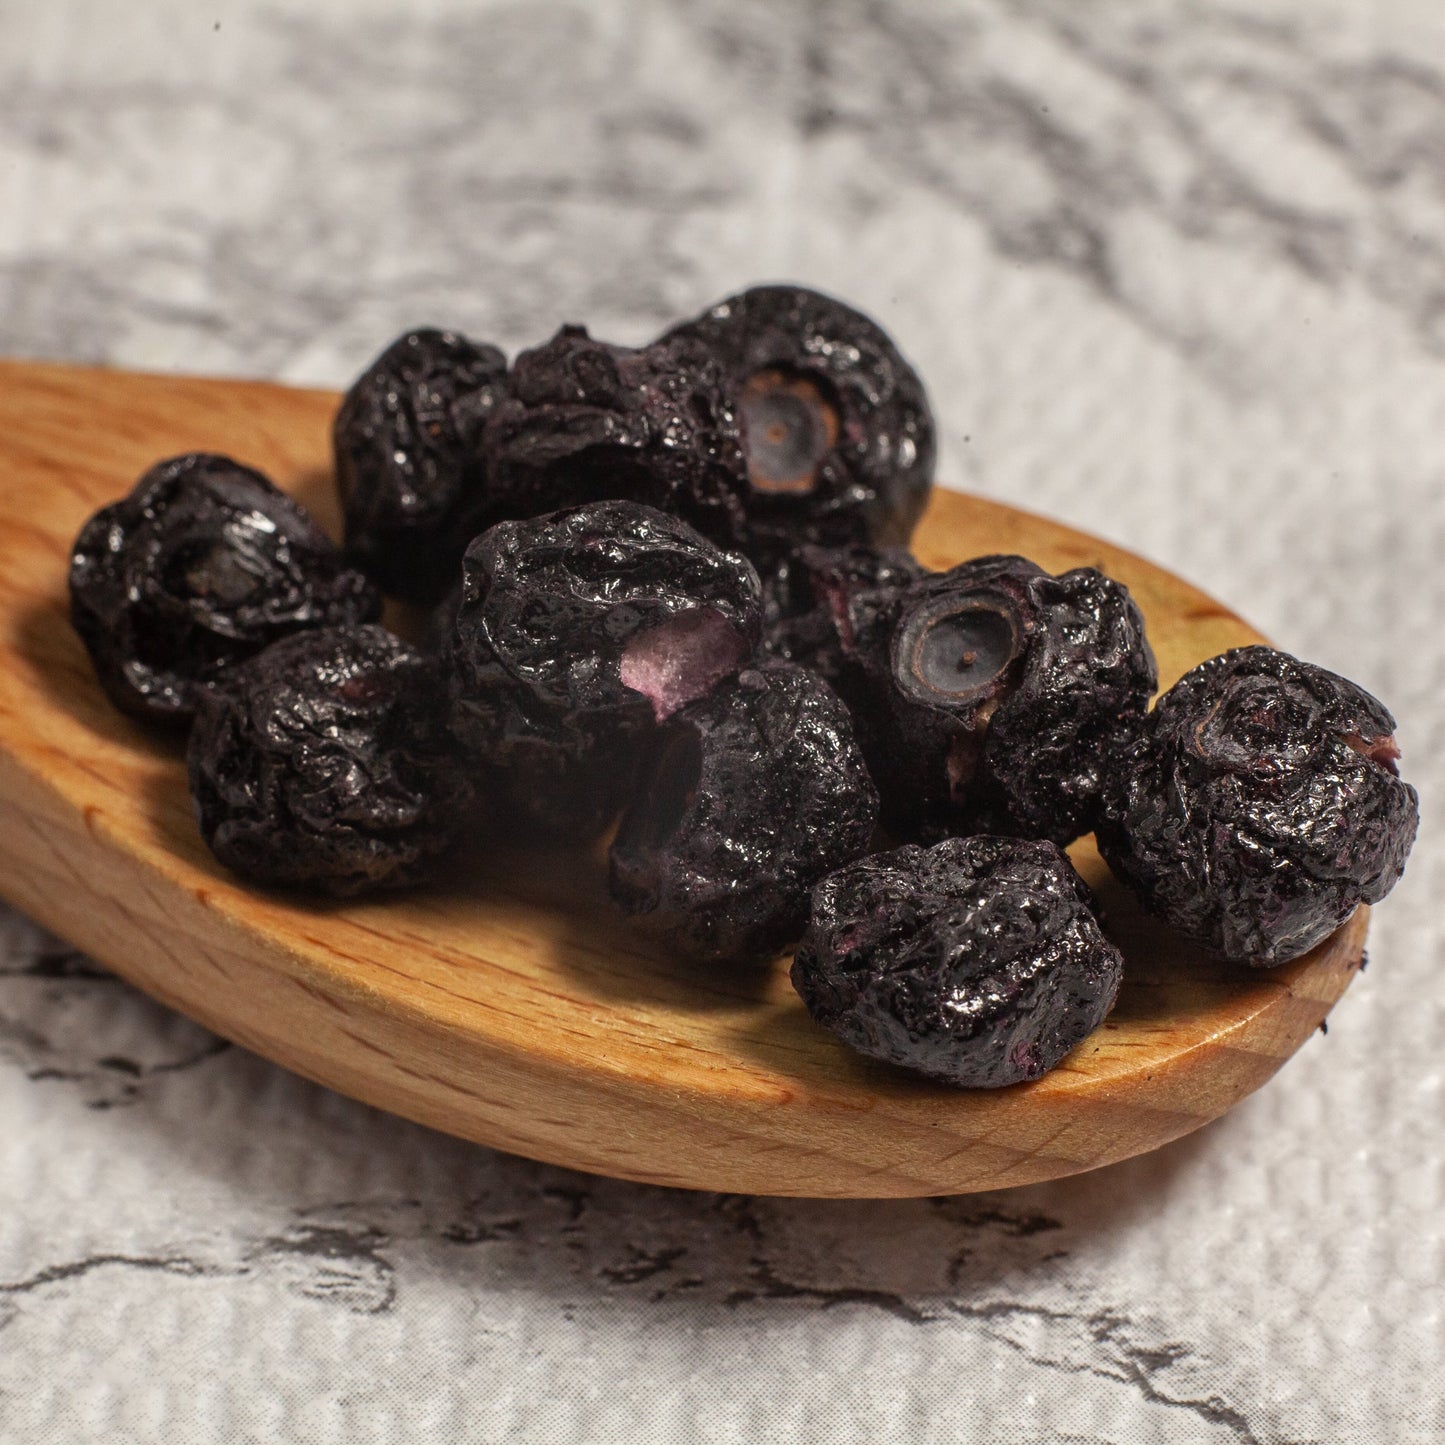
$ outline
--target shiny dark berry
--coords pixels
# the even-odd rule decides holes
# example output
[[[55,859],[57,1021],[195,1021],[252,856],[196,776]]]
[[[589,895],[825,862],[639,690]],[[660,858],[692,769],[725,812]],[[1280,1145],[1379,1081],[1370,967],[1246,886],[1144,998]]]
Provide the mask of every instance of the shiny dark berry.
[[[346,550],[388,593],[423,605],[436,602],[458,580],[462,555],[471,537],[496,517],[495,498],[488,487],[479,456],[482,428],[505,389],[506,363],[502,352],[449,331],[417,330],[399,337],[363,372],[345,396],[332,428],[337,480],[343,505]]]
[[[1230,651],[1195,668],[1160,698],[1098,831],[1100,848],[1115,873],[1175,929],[1226,958],[1259,966],[1277,965],[1299,956],[1329,936],[1362,903],[1376,903],[1399,880],[1418,825],[1418,794],[1398,777],[1393,718],[1376,699],[1343,678],[1265,646]]]
[[[798,286],[760,286],[730,297],[667,334],[665,341],[685,336],[701,341],[722,366],[730,402],[740,416],[747,463],[748,552],[761,563],[801,542],[905,546],[921,514],[932,485],[935,450],[934,426],[922,383],[884,331],[869,318],[831,297]]]
[[[862,859],[824,879],[813,892],[811,919],[792,968],[792,981],[813,1018],[864,1055],[910,1069],[942,1082],[965,1087],[998,1087],[1036,1078],[1050,1069],[1100,1024],[1112,1006],[1122,977],[1123,957],[1104,936],[1093,912],[1091,895],[1062,852],[1051,843],[979,836],[948,840],[928,850],[913,846]]]
[[[300,507],[257,472],[223,456],[194,452],[159,463],[144,474],[127,497],[99,511],[83,527],[74,545],[69,578],[72,621],[111,700],[123,711],[148,720],[183,725],[189,721],[201,692],[225,670],[293,631],[371,620],[380,614],[381,596]]]
[[[461,814],[462,786],[446,734],[443,690],[434,664],[377,625],[323,630],[286,638],[231,670],[200,702],[189,746],[189,781],[203,837],[220,862],[251,881],[344,896],[416,882],[451,843]]]
[[[771,661],[715,688],[707,697],[682,709],[668,722],[638,793],[625,814],[610,854],[612,896],[682,952],[703,961],[748,961],[770,957],[798,937],[806,918],[810,888],[826,873],[864,853],[876,823],[876,794],[857,748],[847,710],[831,689],[800,666]]]
[[[491,767],[523,770],[540,779],[554,772],[577,802],[579,831],[588,819],[608,819],[629,793],[641,745],[659,722],[707,693],[750,661],[760,642],[761,618],[758,575],[744,558],[722,551],[677,518],[633,502],[600,502],[525,521],[500,523],[474,541],[467,553],[452,650],[453,729],[471,757]],[[565,818],[561,798],[545,805],[554,818]]]
[[[1068,842],[1094,826],[1103,789],[1144,710],[1158,678],[1141,617],[1125,588],[1090,567],[1052,576],[1022,557],[987,557],[926,578],[889,597],[854,629],[854,646],[845,648],[840,686],[855,712],[868,761],[880,790],[885,821],[903,836],[993,833]]]
[[[485,465],[508,516],[529,517],[563,507],[608,499],[628,499],[677,514],[725,546],[742,539],[746,469],[736,417],[725,397],[719,369],[701,345],[684,339],[633,350],[592,339],[584,328],[567,325],[547,343],[517,356],[507,396],[485,430]]]

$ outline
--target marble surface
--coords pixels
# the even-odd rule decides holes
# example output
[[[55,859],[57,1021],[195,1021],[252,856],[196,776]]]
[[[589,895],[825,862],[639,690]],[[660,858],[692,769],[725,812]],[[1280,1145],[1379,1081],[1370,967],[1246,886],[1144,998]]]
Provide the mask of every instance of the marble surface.
[[[1375,916],[1369,970],[1282,1075],[1220,1122],[1155,1154],[1086,1177],[995,1195],[895,1203],[827,1203],[693,1195],[586,1177],[454,1142],[312,1086],[168,1013],[13,913],[0,912],[0,1431],[5,1442],[979,1441],[1143,1442],[1432,1442],[1445,1438],[1442,855],[1433,804],[1445,775],[1445,576],[1445,18],[1432,3],[989,0],[692,0],[587,4],[190,3],[13,2],[0,6],[0,353],[342,384],[398,329],[443,321],[515,350],[569,319],[632,343],[743,283],[791,277],[846,296],[886,323],[929,381],[943,430],[943,476],[1105,534],[1207,586],[1292,650],[1353,676],[1392,705],[1426,822],[1405,882]]]

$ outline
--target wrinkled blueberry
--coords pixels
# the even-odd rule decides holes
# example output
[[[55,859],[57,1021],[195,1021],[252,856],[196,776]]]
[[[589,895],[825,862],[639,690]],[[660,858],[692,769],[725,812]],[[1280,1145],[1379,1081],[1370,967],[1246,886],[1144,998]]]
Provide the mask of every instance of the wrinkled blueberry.
[[[506,362],[502,352],[449,331],[424,329],[403,334],[383,351],[349,389],[335,418],[333,436],[337,481],[342,499],[347,552],[390,594],[423,605],[435,603],[459,578],[461,557],[470,538],[497,517],[480,459],[481,431],[505,388]]]
[[[641,745],[659,723],[745,666],[760,645],[761,613],[757,575],[745,558],[720,550],[681,520],[633,502],[599,502],[526,521],[500,523],[475,540],[467,552],[452,649],[453,730],[474,760],[505,770],[518,768],[540,778],[555,769],[577,801],[579,833],[588,820],[613,816],[631,788]],[[546,807],[557,818],[562,801],[553,799]]]
[[[719,686],[672,717],[610,851],[613,897],[684,953],[703,961],[748,961],[770,957],[797,937],[807,916],[809,891],[821,876],[866,851],[876,823],[876,794],[857,748],[847,710],[831,689],[804,669],[785,662],[770,662]]]
[[[760,563],[802,542],[899,546],[908,543],[931,489],[935,454],[934,426],[922,383],[884,331],[870,319],[830,296],[794,286],[759,286],[728,298],[668,333],[663,340],[686,337],[701,341],[721,365],[730,402],[740,416],[747,467],[748,552]]]
[[[824,879],[813,892],[811,919],[792,968],[792,981],[814,1019],[862,1054],[962,1087],[999,1087],[1042,1076],[1100,1024],[1112,1006],[1122,977],[1123,956],[1104,936],[1092,909],[1092,896],[1063,853],[1052,843],[977,836],[947,840],[928,850],[913,846],[862,859]]]
[[[1158,678],[1141,617],[1124,586],[1087,567],[1053,577],[1022,557],[979,558],[885,596],[844,645],[839,685],[854,711],[861,740],[882,799],[884,821],[902,836],[990,833],[1049,839],[1063,845],[1094,826],[1102,789],[1144,710]]]
[[[684,338],[639,350],[615,346],[591,338],[583,327],[565,326],[545,344],[517,356],[507,395],[485,429],[485,466],[507,516],[526,517],[599,500],[625,499],[675,513],[724,546],[744,537],[742,495],[746,490],[746,472],[737,421],[725,398],[718,368],[700,345]]]
[[[82,528],[73,549],[69,578],[72,623],[86,646],[102,686],[118,708],[137,717],[182,725],[189,721],[201,691],[228,668],[284,636],[300,630],[366,621],[380,615],[381,596],[300,507],[259,473],[224,456],[194,452],[159,463],[144,474],[127,497],[98,511]]]
[[[436,666],[378,625],[310,632],[282,640],[234,668],[200,700],[188,750],[189,781],[203,837],[220,862],[251,881],[343,896],[416,882],[449,846],[460,818],[462,787],[446,734],[444,703]]]
[[[1229,959],[1264,967],[1284,963],[1315,947],[1364,903],[1376,903],[1399,880],[1418,825],[1418,794],[1398,777],[1393,718],[1376,699],[1343,678],[1268,647],[1252,645],[1200,664],[1159,699],[1098,830],[1100,848],[1113,871],[1157,914],[1186,936]]]

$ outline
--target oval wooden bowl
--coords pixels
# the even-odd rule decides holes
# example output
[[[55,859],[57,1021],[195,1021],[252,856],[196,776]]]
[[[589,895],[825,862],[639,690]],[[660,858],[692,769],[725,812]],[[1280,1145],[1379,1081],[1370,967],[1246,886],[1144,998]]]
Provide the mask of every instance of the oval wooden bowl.
[[[1265,1081],[1318,1026],[1362,959],[1365,909],[1309,957],[1265,975],[1213,965],[1147,919],[1115,885],[1087,839],[1071,851],[1101,895],[1128,967],[1116,1010],[1102,1028],[1042,1081],[995,1092],[953,1092],[854,1056],[810,1021],[787,981],[787,960],[740,977],[700,973],[647,943],[607,906],[601,857],[478,853],[433,889],[375,902],[323,904],[245,889],[210,858],[193,824],[180,743],[129,722],[109,706],[68,623],[65,581],[70,544],[85,518],[161,457],[195,449],[225,452],[261,468],[335,526],[327,442],[335,395],[279,386],[0,363],[0,801],[0,888],[12,902],[152,995],[248,1048],[348,1095],[456,1135],[561,1165],[666,1185],[783,1195],[898,1196],[962,1192],[1040,1181],[1112,1162],[1154,1148],[1216,1117]],[[1094,564],[1127,583],[1146,614],[1165,686],[1202,658],[1260,638],[1249,626],[1191,586],[1110,545],[1010,508],[945,491],[936,496],[917,539],[921,560],[938,567],[987,552],[1024,552],[1051,570]]]

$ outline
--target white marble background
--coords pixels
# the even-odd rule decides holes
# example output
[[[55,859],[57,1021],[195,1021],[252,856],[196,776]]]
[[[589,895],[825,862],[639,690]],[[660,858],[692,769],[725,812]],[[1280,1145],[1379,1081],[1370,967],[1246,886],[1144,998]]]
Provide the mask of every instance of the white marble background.
[[[1281,1076],[1215,1126],[1146,1158],[1055,1185],[965,1199],[853,1204],[688,1195],[580,1176],[454,1142],[311,1086],[171,1015],[11,913],[0,920],[0,1440],[39,1442],[923,1441],[1401,1445],[1444,1440],[1441,851],[1432,813],[1445,775],[1445,573],[1445,15],[1434,4],[1298,0],[968,0],[623,0],[610,4],[0,0],[0,353],[342,384],[398,329],[441,321],[515,350],[570,319],[629,342],[751,280],[797,279],[846,296],[886,323],[932,385],[949,481],[1059,515],[1160,560],[1228,600],[1289,649],[1351,675],[1390,702],[1427,820],[1406,880],[1375,917],[1369,971]]]

